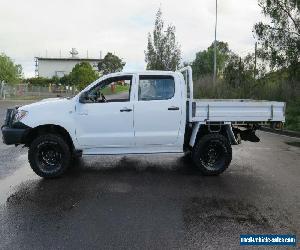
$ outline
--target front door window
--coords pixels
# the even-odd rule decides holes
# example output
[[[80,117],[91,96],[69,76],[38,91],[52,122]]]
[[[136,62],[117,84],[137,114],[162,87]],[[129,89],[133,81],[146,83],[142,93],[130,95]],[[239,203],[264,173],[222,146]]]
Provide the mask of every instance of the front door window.
[[[132,76],[123,76],[121,77],[115,77],[107,79],[103,81],[95,87],[88,92],[88,101],[91,102],[99,103],[104,102],[128,102],[130,99],[130,93],[132,81]]]

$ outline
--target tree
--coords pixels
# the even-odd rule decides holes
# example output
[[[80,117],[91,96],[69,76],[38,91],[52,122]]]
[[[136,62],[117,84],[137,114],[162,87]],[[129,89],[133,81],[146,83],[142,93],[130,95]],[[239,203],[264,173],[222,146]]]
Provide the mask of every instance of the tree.
[[[250,87],[253,85],[255,79],[254,78],[254,55],[249,53],[246,57],[242,58],[240,57],[236,54],[232,53],[224,69],[224,74],[223,74],[225,82],[235,88],[243,88],[244,92],[249,92]]]
[[[214,66],[214,43],[212,43],[207,49],[207,50],[200,51],[196,53],[196,57],[194,61],[192,63],[193,75],[195,79],[197,79],[202,76],[212,75],[213,74]],[[228,46],[227,42],[217,41],[217,73],[221,73],[223,71],[227,61],[229,58],[231,53]]]
[[[254,27],[254,32],[264,53],[261,53],[261,57],[269,61],[272,69],[289,68],[291,78],[295,79],[296,76],[300,80],[300,9],[300,4],[299,0],[259,0],[259,5],[262,9],[263,14],[270,19],[269,23],[258,22]]]
[[[233,87],[237,88],[237,87],[241,86],[242,78],[241,76],[243,75],[242,73],[244,66],[241,58],[236,54],[232,54],[229,59],[227,64],[224,70],[224,81]]]
[[[66,86],[67,85],[72,85],[71,78],[70,80],[70,75],[68,74],[66,74],[59,79],[59,83]]]
[[[122,70],[126,63],[122,61],[122,59],[115,55],[110,52],[108,52],[104,58],[98,63],[98,67],[99,71],[103,74],[107,74],[117,72],[123,71]]]
[[[34,77],[32,78],[28,78],[24,80],[26,81],[24,82],[29,83],[36,86],[47,86],[51,83],[51,79],[42,77]]]
[[[63,85],[62,80],[65,76],[64,76],[60,78],[58,76],[54,76],[51,78],[39,77],[35,77],[24,79],[24,82],[29,83],[32,85],[39,86],[49,86],[49,84],[57,84],[57,85],[61,83]],[[67,78],[69,76],[67,75],[66,75]]]
[[[0,81],[3,81],[7,83],[16,83],[22,76],[22,66],[18,64],[14,64],[14,63],[9,57],[2,53],[1,55],[0,53]]]
[[[97,72],[93,70],[92,66],[87,62],[82,62],[80,63],[75,65],[70,74],[69,75],[70,83],[71,81],[72,85],[75,85],[79,87],[79,89],[81,89],[85,88],[88,84],[93,82],[94,81],[99,77]]]
[[[181,57],[181,52],[179,44],[176,41],[175,30],[175,26],[169,25],[165,31],[164,28],[164,22],[162,18],[162,13],[160,8],[156,15],[155,25],[154,29],[153,34],[148,33],[148,40],[147,51],[145,51],[145,60],[147,64],[147,70],[171,70],[173,71],[177,69],[180,63]]]

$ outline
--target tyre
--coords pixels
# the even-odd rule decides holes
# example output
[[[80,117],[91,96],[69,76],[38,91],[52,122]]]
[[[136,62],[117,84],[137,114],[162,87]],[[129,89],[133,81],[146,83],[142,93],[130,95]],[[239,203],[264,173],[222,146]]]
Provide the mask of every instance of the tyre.
[[[53,134],[46,134],[40,136],[33,140],[29,148],[28,155],[28,159],[31,167],[36,174],[42,177],[47,178],[52,178],[61,176],[67,169],[70,163],[71,158],[71,154],[70,149],[68,145],[59,135]]]
[[[203,175],[218,175],[225,171],[228,167],[232,159],[232,150],[231,145],[227,139],[223,135],[219,134],[208,134],[199,139],[193,149],[192,156],[193,162]]]

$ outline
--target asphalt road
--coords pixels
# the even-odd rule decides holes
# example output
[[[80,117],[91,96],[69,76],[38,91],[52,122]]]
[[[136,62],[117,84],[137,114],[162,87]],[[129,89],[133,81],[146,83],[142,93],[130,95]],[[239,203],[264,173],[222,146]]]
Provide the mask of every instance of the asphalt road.
[[[234,249],[239,248],[239,234],[280,233],[296,234],[299,239],[300,225],[300,139],[259,132],[261,143],[244,142],[239,146],[234,146],[232,165],[224,174],[218,177],[202,177],[190,164],[179,156],[173,155],[121,157],[86,157],[74,163],[65,177],[53,180],[45,180],[36,176],[32,171],[27,161],[27,150],[19,147],[0,145],[0,249],[188,249]],[[4,104],[0,102],[0,114],[3,115]]]

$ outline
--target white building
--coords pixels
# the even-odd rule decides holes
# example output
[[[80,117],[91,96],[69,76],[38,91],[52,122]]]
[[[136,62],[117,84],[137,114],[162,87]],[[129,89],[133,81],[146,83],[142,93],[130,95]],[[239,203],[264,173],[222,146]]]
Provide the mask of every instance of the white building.
[[[76,64],[83,62],[89,62],[94,69],[94,70],[98,70],[98,63],[102,60],[99,58],[100,59],[90,58],[79,58],[77,57],[78,53],[73,47],[71,51],[70,50],[71,57],[69,58],[63,58],[41,57],[35,57],[35,62],[36,70],[35,68],[36,76],[48,78],[52,78],[54,76],[62,77],[63,76],[70,73]]]

